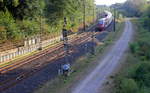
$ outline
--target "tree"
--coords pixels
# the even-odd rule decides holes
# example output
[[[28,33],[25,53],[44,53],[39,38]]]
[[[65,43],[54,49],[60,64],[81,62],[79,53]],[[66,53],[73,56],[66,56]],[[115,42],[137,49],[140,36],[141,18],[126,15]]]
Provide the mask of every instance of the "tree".
[[[14,40],[20,37],[19,34],[20,36],[20,31],[16,24],[15,25],[15,21],[12,16],[8,11],[4,12],[0,12],[0,26],[4,28],[2,31],[3,32],[1,33],[6,35],[6,38],[4,35],[5,39],[6,39],[7,36],[8,41],[9,40],[14,39]]]
[[[1,25],[2,24],[8,23],[8,25],[6,26],[4,25],[7,31],[6,31],[8,36],[9,35],[11,36],[8,38],[12,37],[14,38],[15,36],[19,37],[16,35],[22,34],[23,36],[27,36],[27,35],[31,36],[37,34],[41,30],[37,30],[40,28],[41,19],[44,20],[44,27],[49,28],[51,29],[46,29],[48,33],[51,30],[55,33],[56,32],[61,31],[64,17],[67,17],[67,23],[68,21],[67,28],[67,29],[76,28],[74,29],[78,30],[79,26],[82,25],[83,14],[84,6],[83,8],[84,1],[85,1],[86,9],[86,21],[87,23],[91,23],[93,20],[93,16],[94,0],[53,0],[0,0],[0,12],[1,12],[0,16],[3,16],[3,13],[8,13],[12,16],[9,18],[6,18],[3,23],[3,21],[1,21]],[[10,20],[11,18],[10,24],[8,21],[8,19]]]

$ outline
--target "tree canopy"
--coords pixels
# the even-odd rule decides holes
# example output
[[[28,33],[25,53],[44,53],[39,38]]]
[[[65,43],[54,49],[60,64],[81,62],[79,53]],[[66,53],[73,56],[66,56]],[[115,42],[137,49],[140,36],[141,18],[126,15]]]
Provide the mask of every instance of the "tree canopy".
[[[125,3],[121,4],[117,3],[119,4],[115,4],[111,6],[114,7],[122,12],[124,15],[132,17],[135,16],[139,17],[140,16],[141,16],[146,9],[148,5],[147,2],[147,0],[127,0]]]
[[[66,17],[68,22],[67,27],[68,29],[72,28],[75,30],[76,30],[82,25],[83,17],[84,4],[85,4],[86,14],[86,23],[89,24],[93,21],[93,8],[95,8],[94,1],[95,0],[0,0],[0,28],[4,28],[2,29],[0,29],[0,34],[6,35],[7,36],[2,36],[7,40],[8,40],[10,39],[6,37],[13,37],[9,40],[15,39],[22,39],[18,37],[20,34],[23,40],[23,37],[30,36],[37,34],[41,30],[37,28],[40,28],[41,22],[42,20],[42,28],[46,31],[43,31],[43,33],[47,33],[54,32],[54,33],[59,31],[60,32],[62,28],[63,23],[63,18]],[[8,29],[11,25],[14,29]],[[9,19],[10,23],[8,21]],[[12,33],[16,32],[15,33],[15,34]],[[7,24],[4,23],[9,23]],[[32,26],[37,26],[35,27]]]

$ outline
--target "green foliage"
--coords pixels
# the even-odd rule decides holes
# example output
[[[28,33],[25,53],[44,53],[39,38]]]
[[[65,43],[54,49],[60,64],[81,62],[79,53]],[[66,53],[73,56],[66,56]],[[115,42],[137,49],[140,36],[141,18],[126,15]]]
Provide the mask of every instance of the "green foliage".
[[[122,79],[120,85],[120,89],[119,93],[137,93],[138,91],[138,87],[136,83],[133,79],[128,79],[124,78],[126,79]]]
[[[4,43],[7,39],[7,33],[5,27],[1,26],[0,27],[0,43]]]
[[[28,19],[34,18],[38,15],[40,14],[41,10],[45,9],[44,8],[44,6],[42,2],[44,0],[5,0],[1,3],[0,4],[1,9],[0,10],[5,11],[7,10],[12,14],[15,19],[19,19],[23,20],[24,18],[26,19],[30,18]]]
[[[38,33],[40,29],[40,24],[39,24],[36,22],[35,21],[23,20],[22,25],[21,23],[20,27],[23,32],[25,36],[25,37],[34,35]]]
[[[138,92],[141,93],[150,93],[150,88],[146,87],[144,87]]]
[[[20,40],[21,38],[21,34],[19,29],[15,23],[13,24],[11,24],[6,27],[7,29],[7,39],[10,40]]]
[[[133,43],[131,44],[130,45],[130,49],[132,53],[134,53],[138,52],[139,48],[138,44],[137,43]]]
[[[5,28],[4,29],[2,32],[3,36],[4,34],[3,38],[5,41],[7,37],[7,40],[11,40],[12,39],[16,40],[20,38],[20,32],[18,31],[20,31],[16,23],[15,22],[15,21],[12,16],[8,11],[4,12],[0,12],[0,26]]]
[[[83,14],[84,6],[83,6],[85,3],[86,19],[86,24],[87,26],[93,22],[93,9],[95,8],[94,1],[95,0],[85,0],[85,2],[82,0],[75,0],[77,1],[71,0],[0,0],[0,27],[4,27],[6,29],[0,32],[1,34],[0,42],[3,42],[7,40],[20,40],[25,38],[23,37],[29,37],[34,35],[38,35],[40,32],[42,30],[42,34],[44,35],[42,36],[51,34],[50,36],[54,35],[54,36],[59,33],[60,33],[64,23],[64,17],[68,18],[67,19],[67,24],[66,28],[75,32],[78,31],[79,28],[83,28]],[[41,23],[42,27],[40,31],[40,25]]]
[[[0,25],[9,26],[7,25],[14,24],[15,21],[12,16],[8,11],[4,12],[0,12],[0,19],[1,17],[0,21]]]
[[[134,79],[138,82],[139,82],[140,87],[141,86],[145,86],[150,87],[150,63],[146,62],[144,63],[142,63],[138,68],[136,71],[136,73],[134,77]]]
[[[16,7],[19,5],[19,0],[12,0],[12,4],[15,8]]]
[[[66,17],[67,17],[68,26],[69,28],[73,26],[75,27],[76,26],[82,23],[78,21],[81,20],[82,20],[83,16],[83,12],[84,8],[83,6],[84,2],[83,0],[75,0],[77,1],[71,0],[47,0],[46,11],[46,16],[48,17],[49,21],[52,25],[56,25],[61,24],[62,26],[63,18]],[[87,17],[86,19],[87,21],[89,16],[93,17],[92,13],[93,15],[94,1],[95,0],[85,0],[86,12],[86,17]]]
[[[147,4],[146,0],[127,0],[125,3],[121,4],[115,4],[111,7],[116,7],[114,8],[118,9],[118,11],[122,12],[125,16],[132,17],[136,16],[137,17],[143,16],[142,15],[143,13],[146,9],[148,4]]]
[[[150,32],[150,6],[147,6],[147,8],[144,13],[141,19],[141,23],[144,27],[145,28],[149,30]]]
[[[131,56],[134,56],[130,59],[128,60],[133,61],[135,61],[134,64],[131,65],[131,67],[127,67],[126,71],[127,73],[127,75],[121,76],[123,77],[118,79],[117,78],[118,82],[122,82],[120,83],[116,83],[118,84],[117,86],[122,88],[118,88],[117,91],[120,91],[117,93],[130,93],[130,91],[133,91],[129,88],[133,86],[138,86],[137,87],[138,91],[134,93],[149,93],[150,89],[150,50],[149,46],[150,48],[150,42],[149,44],[150,38],[150,33],[148,27],[147,29],[147,25],[145,28],[144,21],[147,19],[142,18],[140,19],[136,21],[135,21],[138,28],[136,36],[136,42],[131,43],[130,46],[131,54],[132,52]],[[127,83],[129,82],[128,80],[131,79],[134,81],[129,80],[133,83],[132,86],[129,86],[132,84]],[[133,58],[137,60],[132,60]],[[148,16],[147,18],[149,19]]]

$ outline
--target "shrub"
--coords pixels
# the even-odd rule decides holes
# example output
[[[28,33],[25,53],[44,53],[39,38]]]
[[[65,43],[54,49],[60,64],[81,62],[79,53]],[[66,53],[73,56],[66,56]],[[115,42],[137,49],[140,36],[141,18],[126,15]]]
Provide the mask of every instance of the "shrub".
[[[141,93],[150,93],[150,88],[146,87],[142,87],[140,91],[138,92]]]
[[[13,0],[12,3],[14,7],[17,7],[19,4],[19,0]]]
[[[139,47],[138,43],[135,42],[135,43],[130,44],[130,49],[132,53],[137,53],[138,49],[139,51]]]
[[[138,83],[139,81],[139,86],[141,86],[145,85],[149,87],[150,87],[150,63],[146,62],[142,63],[141,64],[136,71],[135,79]]]
[[[145,86],[150,87],[150,72],[144,75],[144,84]]]
[[[137,93],[138,91],[138,87],[136,83],[133,79],[129,79],[126,78],[122,79],[120,86],[121,89],[120,89],[119,93]]]

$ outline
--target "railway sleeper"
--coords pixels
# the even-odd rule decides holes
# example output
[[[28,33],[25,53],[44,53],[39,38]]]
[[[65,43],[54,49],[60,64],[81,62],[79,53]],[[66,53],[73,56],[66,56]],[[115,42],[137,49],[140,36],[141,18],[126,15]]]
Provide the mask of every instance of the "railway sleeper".
[[[16,78],[17,82],[18,81],[22,80],[25,76],[24,74],[21,75]]]

